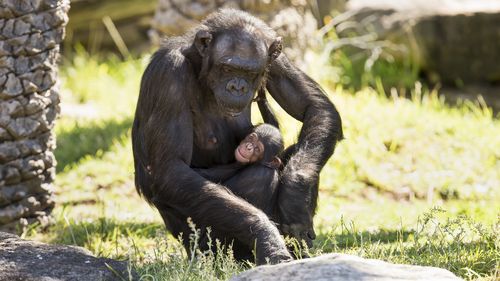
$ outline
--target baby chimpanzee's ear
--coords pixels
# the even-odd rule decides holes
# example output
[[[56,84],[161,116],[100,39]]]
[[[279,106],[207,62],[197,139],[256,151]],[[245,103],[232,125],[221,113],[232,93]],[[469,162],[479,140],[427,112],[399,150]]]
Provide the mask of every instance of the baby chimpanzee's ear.
[[[282,163],[280,159],[281,158],[279,158],[275,156],[270,162],[267,163],[268,167],[275,169],[279,169],[281,167]]]

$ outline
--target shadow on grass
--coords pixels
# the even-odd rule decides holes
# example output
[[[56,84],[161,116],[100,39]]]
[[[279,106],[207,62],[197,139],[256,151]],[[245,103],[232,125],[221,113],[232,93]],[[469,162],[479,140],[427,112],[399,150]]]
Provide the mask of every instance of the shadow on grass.
[[[347,231],[342,234],[319,234],[313,251],[318,250],[323,253],[335,252],[356,254],[368,258],[380,259],[395,263],[409,264],[438,267],[447,269],[458,275],[467,279],[489,276],[497,276],[495,270],[499,261],[495,247],[496,233],[487,230],[479,240],[469,241],[458,239],[449,240],[439,235],[418,234],[413,231],[389,230],[384,230],[377,233]],[[160,223],[138,223],[126,221],[121,221],[102,217],[94,221],[74,222],[65,222],[61,220],[50,231],[56,234],[50,243],[75,245],[85,247],[98,256],[117,258],[127,258],[132,246],[135,250],[141,250],[153,247],[158,247],[158,238],[167,239],[164,225]],[[416,239],[413,235],[420,235]]]
[[[57,147],[55,151],[55,156],[58,162],[57,171],[62,171],[67,167],[77,162],[81,159],[88,155],[94,155],[101,151],[105,151],[109,150],[114,141],[126,133],[131,128],[132,122],[132,118],[128,118],[121,121],[111,120],[94,122],[89,124],[81,125],[77,123],[70,129],[66,130],[62,130],[57,133]]]
[[[60,219],[49,231],[55,234],[49,242],[53,244],[59,244],[80,246],[86,248],[100,256],[109,256],[117,247],[130,247],[130,243],[122,243],[128,239],[136,246],[141,247],[145,240],[150,239],[154,239],[160,235],[166,233],[165,226],[159,223],[139,223],[127,221],[119,221],[112,219],[102,217],[95,220],[78,222],[70,221],[70,222]],[[126,249],[118,252],[118,257],[127,253]]]

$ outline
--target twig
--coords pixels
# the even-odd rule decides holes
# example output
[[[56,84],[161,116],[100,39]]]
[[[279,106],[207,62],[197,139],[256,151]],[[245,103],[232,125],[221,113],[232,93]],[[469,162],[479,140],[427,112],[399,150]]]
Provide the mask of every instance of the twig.
[[[102,20],[106,28],[109,33],[122,56],[125,58],[130,56],[130,53],[126,45],[113,22],[109,16],[106,16],[102,18]]]

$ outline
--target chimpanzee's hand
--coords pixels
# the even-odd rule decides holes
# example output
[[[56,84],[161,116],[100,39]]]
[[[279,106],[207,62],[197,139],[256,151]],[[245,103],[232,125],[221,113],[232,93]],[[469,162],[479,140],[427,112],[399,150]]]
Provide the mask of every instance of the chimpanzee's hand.
[[[285,263],[294,260],[288,251],[289,250],[285,250],[285,251],[276,252],[271,254],[266,257],[261,257],[257,256],[257,265],[272,264],[272,265],[281,263]]]
[[[281,224],[280,229],[283,235],[291,237],[297,239],[298,243],[304,241],[309,249],[313,246],[313,241],[316,237],[316,235],[312,226],[308,226],[304,224],[290,224],[292,225],[285,224]]]
[[[266,221],[268,225],[267,229],[264,229],[258,234],[255,246],[256,253],[256,261],[257,265],[268,264],[276,264],[293,260],[278,230],[270,221]]]

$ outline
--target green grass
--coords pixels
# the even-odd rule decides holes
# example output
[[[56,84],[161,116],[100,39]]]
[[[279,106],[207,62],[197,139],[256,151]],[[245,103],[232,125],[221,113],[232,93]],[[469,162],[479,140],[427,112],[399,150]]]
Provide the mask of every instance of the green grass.
[[[500,273],[500,121],[492,117],[491,111],[472,103],[464,103],[455,107],[447,106],[437,93],[428,93],[417,83],[410,98],[402,98],[394,90],[386,97],[382,86],[375,90],[366,88],[354,94],[334,85],[342,85],[325,75],[327,67],[314,64],[312,70],[322,69],[323,75],[312,74],[323,79],[323,84],[329,87],[328,93],[342,114],[346,139],[340,143],[321,175],[319,208],[315,221],[318,237],[311,251],[313,255],[332,252],[348,253],[400,263],[436,266],[445,268],[466,279],[498,280]],[[103,62],[81,54],[61,68],[63,113],[56,127],[58,147],[55,154],[59,162],[56,182],[57,206],[54,211],[56,223],[44,231],[34,228],[24,235],[45,242],[83,246],[99,256],[128,260],[145,280],[224,280],[252,265],[237,263],[226,255],[201,254],[188,257],[179,243],[165,231],[158,213],[137,195],[133,182],[133,160],[131,151],[130,130],[141,75],[148,59],[122,61],[111,59]],[[287,144],[293,142],[301,126],[277,108]]]

